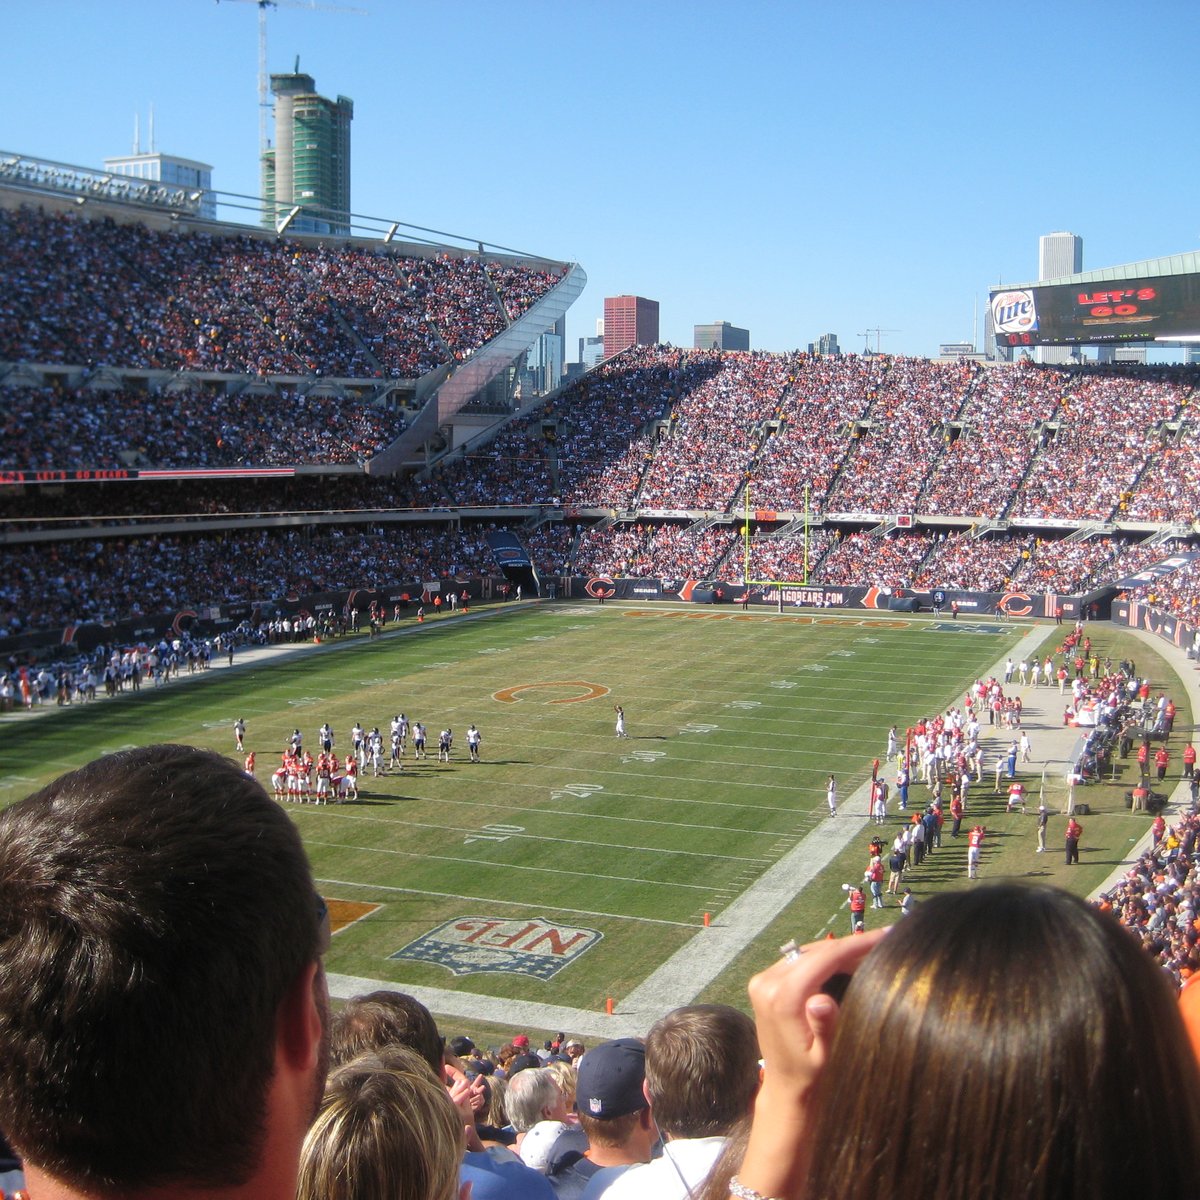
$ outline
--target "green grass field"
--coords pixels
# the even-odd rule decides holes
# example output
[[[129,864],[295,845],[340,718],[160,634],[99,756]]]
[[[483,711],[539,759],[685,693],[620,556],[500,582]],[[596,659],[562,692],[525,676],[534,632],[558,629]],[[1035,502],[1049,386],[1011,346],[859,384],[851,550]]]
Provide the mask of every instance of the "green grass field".
[[[383,729],[401,711],[429,727],[430,758],[380,778],[362,777],[358,803],[289,806],[339,926],[328,961],[331,971],[404,985],[427,985],[595,1010],[627,993],[730,903],[826,815],[823,780],[834,771],[844,798],[867,777],[891,723],[904,727],[959,700],[966,685],[1002,658],[1030,627],[849,614],[761,615],[694,607],[561,605],[489,610],[440,620],[371,642],[359,638],[267,666],[212,670],[201,680],[94,705],[9,718],[1,796],[10,801],[106,750],[156,741],[184,741],[234,756],[234,718],[244,717],[260,780],[266,784],[288,734],[298,725],[315,751],[318,725],[328,720],[344,753],[354,722]],[[991,827],[984,875],[1031,875],[1086,891],[1098,884],[1146,825],[1121,806],[1119,784],[1093,790],[1084,865],[1072,875],[1057,852],[1033,859],[1034,817],[1007,815],[985,785],[971,814]],[[866,828],[703,996],[741,1005],[749,972],[776,956],[780,940],[843,931],[841,882],[861,878],[870,830]],[[545,951],[583,931],[588,948],[545,979],[493,969],[455,975],[439,963],[391,957],[444,922],[470,922],[458,940],[481,951],[478,966],[510,936],[518,946],[540,936]],[[965,884],[965,845],[941,851],[910,882],[919,893]],[[436,762],[436,732],[448,724],[456,734],[451,765]],[[469,763],[464,734],[472,721],[483,731],[483,762]],[[1104,629],[1097,644],[1116,659],[1125,650],[1124,636]],[[1166,683],[1166,667],[1138,643],[1138,664]],[[613,709],[626,710],[629,738],[614,737]],[[569,930],[545,935],[542,918]],[[1185,702],[1178,725],[1192,725]]]

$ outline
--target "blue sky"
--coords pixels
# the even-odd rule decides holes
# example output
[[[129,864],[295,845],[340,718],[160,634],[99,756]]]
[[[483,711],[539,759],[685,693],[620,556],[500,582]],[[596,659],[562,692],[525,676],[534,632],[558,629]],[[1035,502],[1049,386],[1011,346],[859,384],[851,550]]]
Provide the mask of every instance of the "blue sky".
[[[627,0],[412,3],[407,0],[345,0],[366,15],[333,11],[281,6],[269,13],[269,70],[290,70],[297,54],[323,94],[353,98],[353,208],[583,264],[590,284],[568,317],[568,360],[578,336],[592,332],[606,294],[636,293],[660,300],[663,339],[690,346],[693,324],[723,319],[749,329],[755,348],[790,350],[832,330],[846,349],[862,350],[862,331],[881,326],[884,351],[930,355],[941,341],[970,340],[975,301],[982,319],[989,284],[1034,278],[1038,235],[1065,228],[1084,236],[1085,269],[1193,249],[1200,238],[1196,156],[1190,131],[1198,111],[1192,5],[1178,0],[961,2]],[[157,149],[212,163],[217,190],[257,193],[257,11],[253,3],[228,0],[27,0],[6,5],[0,149],[91,166],[131,148],[134,116],[154,106]]]

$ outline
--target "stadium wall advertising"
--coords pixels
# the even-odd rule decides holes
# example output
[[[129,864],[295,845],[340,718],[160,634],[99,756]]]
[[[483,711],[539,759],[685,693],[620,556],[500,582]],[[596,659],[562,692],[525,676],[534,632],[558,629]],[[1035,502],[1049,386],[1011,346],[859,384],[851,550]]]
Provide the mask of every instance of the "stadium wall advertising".
[[[1015,591],[1002,593],[944,589],[920,591],[874,587],[776,586],[759,587],[719,581],[667,580],[597,576],[562,578],[563,597],[582,599],[636,601],[668,600],[705,604],[727,604],[779,608],[781,600],[784,610],[799,608],[843,608],[898,612],[938,611],[951,616],[955,606],[962,615],[1053,618],[1061,607],[1063,618],[1074,620],[1083,610],[1083,597]],[[1097,604],[1089,616],[1106,616]]]
[[[991,314],[998,344],[1014,347],[1053,344],[1085,344],[1151,340],[1200,334],[1200,274],[1175,275],[995,290],[990,293]]]
[[[1185,648],[1192,658],[1200,657],[1200,630],[1177,617],[1162,612],[1152,606],[1129,600],[1118,600],[1113,603],[1112,621],[1130,628],[1145,630],[1177,647]]]

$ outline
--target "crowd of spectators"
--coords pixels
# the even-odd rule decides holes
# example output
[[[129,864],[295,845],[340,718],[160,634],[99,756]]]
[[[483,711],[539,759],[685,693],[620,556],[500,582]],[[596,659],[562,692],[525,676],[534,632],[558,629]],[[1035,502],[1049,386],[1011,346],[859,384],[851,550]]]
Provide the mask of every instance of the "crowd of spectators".
[[[803,534],[773,537],[765,536],[753,536],[750,540],[750,577],[756,580],[802,582],[807,581],[822,557],[835,542],[837,535],[835,531],[819,527],[809,528],[807,537]]]
[[[553,425],[561,499],[565,505],[573,507],[601,506],[622,509],[632,506],[655,446],[653,426],[657,419],[667,417],[677,398],[700,385],[720,368],[714,356],[703,352],[656,346],[634,348],[600,366],[562,391],[547,407],[530,419],[531,426],[540,432],[543,422]]]
[[[286,388],[227,395],[178,388],[160,392],[99,389],[0,387],[0,470],[108,470],[129,468],[220,467],[362,464],[397,438],[407,424],[400,414],[379,406],[316,394],[302,395]]]
[[[1133,493],[1137,482],[1165,441],[1164,425],[1179,416],[1193,388],[1196,375],[1189,369],[1159,373],[1152,377],[1097,370],[1063,373],[1063,393],[1053,417],[1058,432],[1044,434],[1041,446],[1008,511],[1015,518],[1058,518],[1106,520],[1117,512],[1124,495]],[[1163,498],[1147,491],[1144,503],[1162,503]]]
[[[10,530],[103,528],[169,518],[180,523],[216,518],[316,514],[352,514],[361,518],[372,513],[445,508],[450,501],[436,481],[412,476],[370,476],[359,473],[311,474],[243,480],[200,480],[153,482],[134,480],[81,484],[56,488],[20,487],[0,488],[0,518]]]
[[[1157,837],[1153,846],[1140,857],[1119,884],[1101,897],[1101,906],[1112,910],[1119,920],[1136,934],[1145,947],[1180,985],[1200,970],[1200,881],[1197,877],[1197,836],[1200,831],[1200,814],[1193,809],[1185,812]]]
[[[658,443],[640,491],[639,506],[651,509],[728,509],[743,486],[749,463],[763,435],[761,422],[776,415],[793,367],[793,357],[758,353],[698,351],[693,354],[710,356],[717,368],[710,377],[679,397],[674,405],[667,436]]]
[[[249,529],[219,534],[64,540],[6,547],[6,573],[0,584],[0,636],[88,622],[106,622],[223,603],[268,602],[290,595],[364,588],[488,573],[495,568],[484,535],[493,525],[457,528],[443,525],[381,525],[304,529]],[[556,572],[561,543],[547,534],[544,543],[550,559],[536,562],[539,571]]]
[[[808,505],[813,511],[826,511],[828,494],[850,445],[855,423],[864,417],[885,371],[886,359],[855,356],[827,357],[796,355],[790,384],[779,410],[779,427],[767,440],[752,467],[750,484],[752,505],[759,509],[798,510]]]
[[[574,567],[579,573],[664,579],[713,578],[734,544],[734,535],[728,526],[694,530],[684,525],[627,522],[582,534],[575,554]]]
[[[1167,522],[1185,519],[1187,513],[1200,513],[1200,434],[1189,409],[1173,432],[1169,427],[1162,431],[1162,445],[1121,506],[1122,514],[1132,520]]]
[[[980,370],[953,426],[943,426],[944,445],[918,504],[921,512],[996,518],[1005,512],[1030,465],[1038,445],[1038,429],[1053,413],[1063,386],[1062,375],[1023,363],[1011,368]]]
[[[311,374],[360,377],[416,377],[475,350],[554,286],[560,277],[545,270],[502,263],[493,281],[480,258],[444,254],[431,258],[398,255],[382,247],[314,245],[287,238],[160,232],[142,226],[23,208],[0,210],[0,360],[249,374]]]
[[[10,543],[5,551],[9,568],[0,587],[0,635],[90,621],[115,620],[182,608],[242,601],[264,602],[289,594],[374,586],[495,570],[483,533],[497,526],[479,521],[373,522],[364,508],[357,523],[303,529],[249,526],[202,535],[187,533],[185,522],[171,535],[81,536],[79,529],[53,542]],[[914,590],[1028,590],[1076,594],[1118,579],[1173,552],[1173,544],[1124,543],[1112,537],[1076,542],[1017,535],[893,531],[886,536],[814,526],[804,535],[751,537],[749,574],[751,579],[801,581],[829,587],[868,586]],[[725,524],[695,528],[681,523],[641,521],[592,524],[573,518],[543,523],[532,532],[517,528],[543,578],[572,573],[671,579],[742,579],[744,544],[740,528]],[[1200,617],[1200,571],[1190,564],[1132,595],[1185,617]],[[320,507],[319,479],[288,481],[286,498]],[[234,500],[218,505],[213,486],[206,506],[213,511],[236,512]],[[386,510],[385,497],[363,487],[363,498]],[[350,478],[345,504],[352,508],[359,480]],[[69,496],[88,491],[81,486],[64,491]]]
[[[1031,550],[1035,539],[1031,536],[974,537],[969,531],[937,536],[913,581],[915,587],[999,591],[1008,590],[1023,555]]]
[[[546,406],[506,425],[494,439],[419,480],[332,475],[238,484],[108,484],[0,492],[0,514],[10,532],[62,527],[65,537],[51,548],[14,548],[4,596],[7,628],[135,614],[148,594],[163,608],[367,582],[491,561],[480,545],[459,553],[442,543],[449,522],[367,526],[371,511],[547,505],[568,515],[568,524],[546,527],[538,546],[543,570],[679,578],[742,577],[741,534],[727,523],[690,533],[686,524],[633,519],[591,529],[578,510],[602,507],[611,513],[685,509],[740,515],[746,482],[753,511],[796,511],[811,483],[807,578],[827,585],[1080,593],[1133,572],[1179,547],[1109,533],[1084,539],[978,529],[873,534],[865,518],[855,530],[822,529],[821,511],[937,511],[1054,516],[1185,515],[1163,504],[1193,503],[1186,464],[1193,444],[1186,407],[1197,377],[1193,371],[940,364],[905,358],[727,353],[656,346],[631,349],[563,389]],[[402,418],[387,409],[277,388],[227,396],[200,390],[114,391],[0,387],[3,470],[361,464],[398,435]],[[274,556],[278,535],[257,528],[198,539],[185,533],[185,522],[209,517],[342,512],[363,518],[313,542],[347,551],[336,567],[303,551]],[[329,248],[289,247],[293,265],[253,247],[244,263],[276,262],[283,278],[296,271],[360,283],[364,304],[380,270],[425,296],[448,260],[427,260],[412,277],[385,255],[364,253],[348,268]],[[441,300],[480,317],[501,295],[517,309],[554,277],[455,258],[461,278]],[[130,554],[145,557],[147,578],[131,558],[128,594],[97,565],[116,543],[110,538],[69,545],[69,527],[110,528],[130,516],[179,520],[180,532],[157,543],[121,532]],[[805,578],[803,540],[755,535],[750,546],[752,578]],[[1135,594],[1185,616],[1200,611],[1200,573],[1188,567]],[[88,265],[95,247],[68,221],[63,236]],[[176,560],[204,564],[161,588],[157,576]],[[65,219],[9,212],[45,235]],[[152,236],[140,227],[113,227],[115,244]],[[240,578],[229,579],[222,562],[242,564]],[[158,249],[161,260],[183,251],[168,245]],[[16,238],[17,260],[29,241]]]
[[[955,418],[978,369],[974,364],[951,365],[935,363],[927,359],[900,357],[885,360],[885,371],[870,402],[863,428],[853,440],[835,485],[826,502],[827,511],[916,512],[922,484],[938,459],[944,439],[943,424]]]
[[[1194,623],[1200,621],[1200,559],[1190,561],[1172,573],[1150,583],[1130,590],[1128,594],[1131,599],[1148,604]],[[1161,548],[1157,557],[1162,557],[1169,552]]]

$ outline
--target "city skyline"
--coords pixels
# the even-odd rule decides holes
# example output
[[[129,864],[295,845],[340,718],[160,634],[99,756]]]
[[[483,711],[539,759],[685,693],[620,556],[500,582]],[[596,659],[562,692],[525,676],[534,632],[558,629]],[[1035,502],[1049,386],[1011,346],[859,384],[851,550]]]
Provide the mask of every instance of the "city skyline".
[[[659,298],[663,339],[689,346],[695,325],[730,312],[764,350],[792,350],[833,330],[844,348],[860,350],[867,330],[884,352],[935,354],[941,342],[970,340],[990,286],[1036,278],[1036,239],[1049,230],[1071,229],[1086,239],[1091,265],[1133,262],[1195,247],[1195,167],[1161,114],[1194,111],[1196,88],[1184,39],[1156,35],[1188,11],[1181,3],[1150,2],[1134,31],[1116,3],[1013,4],[1004,13],[932,1],[916,10],[872,0],[836,13],[810,4],[744,6],[734,17],[708,0],[646,7],[616,0],[602,22],[590,8],[525,0],[503,8],[466,0],[453,13],[360,0],[365,13],[328,5],[311,11],[298,1],[268,11],[268,71],[290,71],[297,54],[326,94],[354,96],[353,209],[584,265],[590,285],[567,317],[567,345],[591,334],[606,295],[637,294]],[[161,1],[130,0],[118,10],[82,0],[49,0],[10,13],[4,150],[94,167],[125,148],[133,115],[154,105],[158,150],[213,165],[213,187],[219,191],[258,195],[257,12],[253,2],[172,0],[168,22]],[[1092,62],[1119,62],[1137,84],[1138,104],[1089,106],[1061,52],[1068,44]],[[1171,187],[1147,187],[1149,161],[1171,176]],[[1138,147],[1127,156],[1104,153],[1105,142]]]

